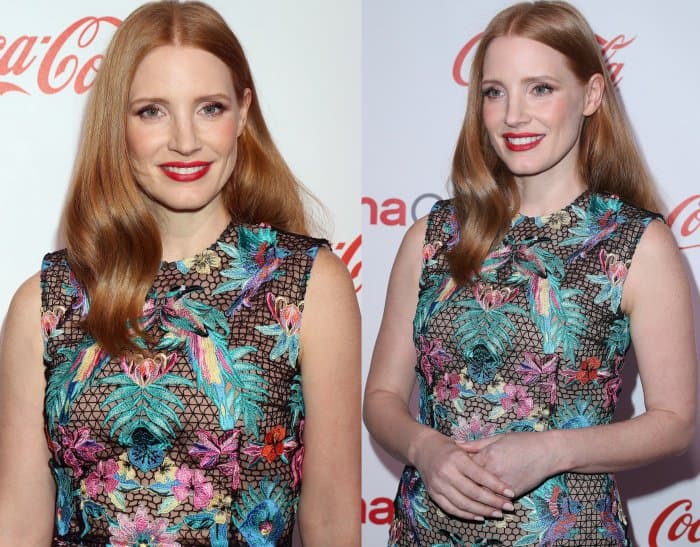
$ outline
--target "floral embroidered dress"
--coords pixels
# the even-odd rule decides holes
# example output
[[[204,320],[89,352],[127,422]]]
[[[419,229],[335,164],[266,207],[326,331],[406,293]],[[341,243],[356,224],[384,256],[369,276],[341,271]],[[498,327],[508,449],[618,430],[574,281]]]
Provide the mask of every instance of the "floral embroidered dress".
[[[300,487],[303,455],[304,406],[298,362],[299,332],[306,286],[313,260],[323,241],[258,226],[230,224],[214,245],[191,259],[162,264],[145,302],[141,323],[146,335],[142,353],[110,357],[79,325],[89,306],[87,295],[70,270],[64,250],[46,255],[42,267],[42,301],[47,385],[45,403],[47,431],[52,457],[50,464],[57,486],[54,545],[180,547],[246,545],[263,546],[290,545]]]
[[[566,208],[543,217],[516,217],[501,244],[490,253],[472,286],[457,288],[450,276],[445,252],[458,240],[458,228],[450,201],[438,202],[429,215],[414,332],[420,400],[420,421],[457,440],[471,440],[506,432],[577,428],[610,423],[620,390],[622,361],[630,343],[629,319],[620,309],[623,286],[635,248],[647,224],[658,215],[627,205],[615,197],[585,192]],[[416,468],[406,466],[400,481],[389,539],[392,546],[454,547],[575,545],[588,547],[630,545],[615,481],[611,475],[566,473],[552,477],[514,502],[515,511],[481,523],[446,516],[430,498]]]

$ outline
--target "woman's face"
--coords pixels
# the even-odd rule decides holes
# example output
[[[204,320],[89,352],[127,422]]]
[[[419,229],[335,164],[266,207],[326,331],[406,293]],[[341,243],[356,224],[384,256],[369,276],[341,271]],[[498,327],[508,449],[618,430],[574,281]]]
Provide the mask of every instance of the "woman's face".
[[[126,126],[126,135],[129,157],[135,177],[141,189],[156,208],[163,212],[222,212],[224,207],[221,198],[221,192],[233,170],[237,155],[237,139],[244,126],[251,94],[247,89],[242,104],[238,104],[229,69],[219,58],[201,49],[178,46],[161,46],[149,52],[137,68],[130,90]]]
[[[499,157],[517,178],[552,175],[562,182],[577,178],[578,143],[584,118],[594,112],[599,106],[603,88],[602,75],[595,75],[585,84],[581,83],[568,66],[566,57],[557,51],[537,41],[517,36],[505,36],[494,39],[488,47],[484,58],[482,91],[483,97],[483,121],[491,144]]]

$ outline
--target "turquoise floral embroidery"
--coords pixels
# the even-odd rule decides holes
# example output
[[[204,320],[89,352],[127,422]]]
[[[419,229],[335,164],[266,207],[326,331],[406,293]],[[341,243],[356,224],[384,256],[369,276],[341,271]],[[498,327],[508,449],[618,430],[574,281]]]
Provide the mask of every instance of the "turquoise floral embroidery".
[[[66,360],[55,367],[47,383],[45,407],[47,414],[47,422],[49,433],[53,433],[57,424],[67,424],[70,418],[71,407],[76,398],[86,389],[91,386],[95,373],[103,367],[110,359],[109,355],[87,335],[83,342],[74,350],[67,348],[61,348],[57,353]]]
[[[445,245],[459,234],[450,202],[439,202],[428,219],[413,336],[416,352],[416,369],[419,395],[419,421],[457,440],[467,441],[512,432],[581,428],[610,422],[620,388],[623,357],[630,345],[629,320],[620,309],[623,286],[638,239],[653,215],[623,203],[615,197],[584,193],[565,209],[543,217],[516,217],[502,241],[493,247],[476,278],[461,288],[453,284]],[[395,502],[396,513],[390,531],[390,544],[462,547],[484,545],[542,546],[570,542],[585,545],[627,545],[625,517],[619,518],[617,488],[600,486],[607,475],[557,475],[516,502],[516,511],[499,521],[475,522],[458,520],[444,514],[427,495],[424,513],[410,503],[415,478],[408,467],[401,480]],[[418,513],[432,529],[429,533],[418,522]]]
[[[615,235],[619,227],[627,220],[621,212],[622,202],[614,196],[606,197],[595,193],[591,197],[587,210],[574,205],[572,209],[578,219],[578,223],[568,230],[572,236],[560,242],[560,246],[577,246],[577,250],[566,259],[567,265],[584,256],[601,242]]]
[[[50,254],[42,266],[42,329],[47,370],[46,411],[52,472],[57,486],[54,542],[173,547],[192,541],[214,547],[226,547],[232,542],[271,546],[289,542],[302,478],[304,405],[301,374],[297,372],[303,291],[320,242],[262,226],[227,231],[219,242],[191,259],[161,265],[138,322],[143,335],[135,340],[137,350],[113,359],[79,325],[88,308],[87,294],[72,273],[63,252]],[[261,340],[261,334],[271,337],[264,352],[247,343]],[[293,268],[284,268],[284,260],[293,255]],[[240,451],[248,456],[244,466],[239,460]],[[264,321],[265,313],[270,313],[275,320]],[[251,476],[248,466],[259,468]]]
[[[412,468],[407,468],[403,474],[399,489],[398,498],[400,505],[399,510],[405,513],[407,521],[409,524],[411,538],[416,544],[420,544],[420,536],[417,530],[418,526],[430,530],[431,526],[425,518],[428,508],[426,501],[426,493],[424,485],[417,471]]]
[[[594,302],[600,304],[606,301],[610,301],[610,308],[613,313],[617,313],[620,308],[623,284],[627,276],[630,261],[621,261],[616,253],[608,253],[605,249],[601,249],[599,255],[599,259],[603,273],[602,275],[589,275],[588,279],[593,283],[601,285],[601,289]]]
[[[301,375],[298,374],[294,376],[291,388],[291,393],[289,405],[291,416],[291,427],[294,428],[299,421],[305,414],[304,405],[303,392],[301,383],[302,381]]]
[[[606,496],[600,498],[596,503],[596,509],[600,515],[600,525],[597,531],[601,537],[614,540],[621,546],[628,546],[625,530],[626,521],[621,509],[614,480],[608,476],[607,483],[607,489]]]
[[[242,491],[238,503],[234,505],[233,522],[241,532],[246,541],[253,547],[274,547],[283,532],[286,515],[296,502],[291,500],[285,487],[280,486],[279,480],[262,479],[259,488],[249,487],[246,491]]]
[[[469,375],[476,383],[483,384],[491,382],[502,363],[500,356],[511,346],[511,336],[517,329],[507,314],[524,315],[523,311],[511,302],[518,293],[518,289],[495,289],[482,283],[476,283],[473,288],[474,297],[454,304],[467,309],[457,317],[457,328],[454,335],[458,340],[458,346],[468,364]]]
[[[286,297],[276,297],[273,293],[268,293],[266,298],[267,306],[277,323],[265,326],[256,326],[256,329],[265,335],[278,337],[276,343],[270,354],[270,359],[277,360],[287,352],[289,365],[296,368],[299,351],[299,331],[304,303],[295,304],[290,302]]]
[[[521,499],[521,504],[530,511],[530,522],[521,525],[522,529],[530,533],[514,543],[514,547],[533,545],[552,545],[561,540],[575,539],[580,530],[576,527],[577,516],[582,510],[581,503],[570,497],[568,488],[563,476],[557,476],[548,480],[529,495]]]
[[[264,402],[268,394],[264,386],[268,383],[260,373],[260,368],[254,364],[243,360],[250,353],[258,350],[253,346],[229,347],[227,341],[231,330],[225,317],[219,310],[199,301],[189,298],[188,294],[202,291],[201,287],[182,287],[169,291],[161,300],[156,294],[149,298],[144,309],[144,329],[148,328],[159,320],[161,329],[165,333],[155,349],[169,351],[184,348],[196,375],[197,385],[217,406],[222,430],[232,429],[239,417],[243,418],[246,427],[257,435],[258,423],[263,415],[260,403]]]
[[[572,405],[566,402],[562,403],[553,419],[553,426],[559,429],[571,429],[582,428],[605,423],[605,420],[601,419],[598,408],[589,401],[583,398],[575,399]]]
[[[270,280],[281,276],[284,272],[279,269],[284,258],[289,255],[289,251],[277,245],[277,233],[268,227],[261,227],[254,231],[241,227],[239,231],[239,239],[236,247],[223,243],[218,244],[220,249],[233,259],[230,263],[230,267],[221,271],[221,275],[232,280],[222,284],[215,289],[213,295],[233,290],[240,289],[240,294],[227,310],[226,315],[230,316],[242,306],[250,307],[252,298],[263,284]]]
[[[170,404],[181,410],[185,410],[185,404],[167,388],[181,385],[192,386],[191,382],[179,376],[169,373],[177,359],[177,354],[173,352],[167,355],[160,353],[152,357],[145,357],[141,355],[135,355],[128,358],[122,357],[120,364],[122,373],[105,378],[97,383],[118,386],[101,404],[102,408],[111,406],[104,419],[105,426],[111,421],[110,437],[120,430],[119,442],[123,444],[133,444],[132,433],[136,430],[142,428],[148,431],[160,444],[176,436],[172,424],[180,430],[182,425],[177,414]]]
[[[55,521],[58,533],[62,535],[68,534],[70,522],[73,516],[74,510],[74,500],[76,493],[73,489],[72,484],[72,479],[66,469],[53,465],[52,470],[57,487],[56,508],[56,517]]]

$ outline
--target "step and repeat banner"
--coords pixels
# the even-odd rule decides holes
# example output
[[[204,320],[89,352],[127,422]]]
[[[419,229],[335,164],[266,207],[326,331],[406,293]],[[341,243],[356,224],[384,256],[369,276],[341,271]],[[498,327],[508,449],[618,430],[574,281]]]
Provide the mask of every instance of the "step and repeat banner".
[[[363,327],[365,368],[368,364],[381,316],[386,285],[393,257],[408,226],[428,212],[435,200],[448,197],[448,179],[453,151],[464,113],[470,64],[479,36],[490,19],[512,1],[440,0],[365,0],[363,4],[363,276]],[[693,297],[696,317],[700,320],[700,179],[697,167],[700,120],[700,66],[698,62],[697,23],[700,18],[700,5],[693,0],[573,0],[594,28],[641,145],[667,206],[666,215],[694,282]],[[681,546],[700,544],[700,438],[690,451],[682,456],[618,476],[637,546]],[[401,467],[366,435],[364,440],[363,545],[385,545],[393,509],[392,504]],[[617,417],[628,418],[643,411],[643,400],[634,365],[629,361]]]

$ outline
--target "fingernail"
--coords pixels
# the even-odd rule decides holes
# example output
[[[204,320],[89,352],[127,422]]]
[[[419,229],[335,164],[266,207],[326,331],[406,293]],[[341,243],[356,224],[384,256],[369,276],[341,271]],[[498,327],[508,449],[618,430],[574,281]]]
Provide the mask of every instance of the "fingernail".
[[[503,492],[505,496],[510,497],[514,497],[515,495],[514,491],[513,491],[510,489],[505,489]]]
[[[501,511],[496,510],[490,515],[493,517],[498,518],[502,518],[503,515]]]
[[[482,516],[477,516],[473,518],[475,519],[473,520],[479,521],[483,521],[486,519]]]
[[[508,502],[507,502],[502,506],[503,510],[509,511],[513,511],[514,510],[514,506],[512,503]]]

